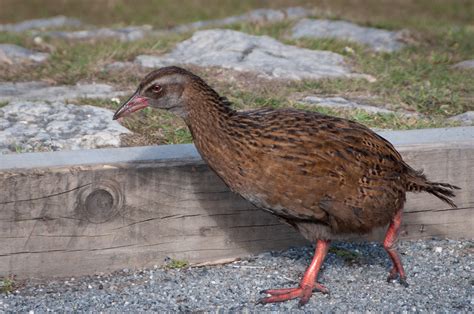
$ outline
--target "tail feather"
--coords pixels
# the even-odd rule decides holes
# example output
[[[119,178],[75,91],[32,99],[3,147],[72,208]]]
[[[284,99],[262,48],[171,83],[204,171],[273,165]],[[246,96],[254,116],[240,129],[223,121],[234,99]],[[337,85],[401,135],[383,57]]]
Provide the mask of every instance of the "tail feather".
[[[420,171],[415,171],[409,175],[408,179],[408,183],[407,190],[411,192],[427,192],[437,197],[447,203],[454,208],[458,208],[451,198],[455,197],[454,189],[459,191],[460,187],[453,185],[445,183],[435,182],[428,181],[425,175]]]

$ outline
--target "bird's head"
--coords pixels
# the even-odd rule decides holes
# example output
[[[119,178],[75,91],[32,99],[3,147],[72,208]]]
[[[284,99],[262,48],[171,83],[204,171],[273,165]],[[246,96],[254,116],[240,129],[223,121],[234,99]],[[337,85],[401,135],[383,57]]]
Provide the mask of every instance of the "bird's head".
[[[136,111],[149,107],[168,110],[183,118],[186,118],[186,95],[185,91],[190,82],[194,81],[197,77],[188,71],[181,68],[172,66],[161,68],[150,73],[142,80],[134,94],[116,111],[113,117],[114,120],[128,115]]]

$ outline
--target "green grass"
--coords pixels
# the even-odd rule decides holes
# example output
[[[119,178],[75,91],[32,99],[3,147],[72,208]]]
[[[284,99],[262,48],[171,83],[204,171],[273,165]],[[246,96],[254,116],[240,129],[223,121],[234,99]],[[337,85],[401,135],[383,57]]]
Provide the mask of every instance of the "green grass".
[[[5,32],[0,32],[0,43],[6,43],[19,45],[24,46],[24,47],[29,45],[32,41],[27,37],[21,34]]]
[[[344,248],[336,247],[335,248],[334,246],[329,248],[329,253],[332,253],[341,258],[347,263],[355,263],[359,261],[361,257],[361,256],[358,252],[348,250]]]
[[[183,260],[172,259],[163,267],[166,269],[179,269],[186,268],[189,264],[188,262]]]
[[[12,293],[15,288],[15,283],[12,277],[6,277],[4,278],[0,278],[0,292],[6,294]]]

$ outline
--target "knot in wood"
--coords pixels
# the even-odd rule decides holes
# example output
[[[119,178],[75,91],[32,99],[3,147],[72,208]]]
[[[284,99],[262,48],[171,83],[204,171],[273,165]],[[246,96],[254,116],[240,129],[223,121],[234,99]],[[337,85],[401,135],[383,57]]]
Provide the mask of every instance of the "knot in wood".
[[[118,183],[109,180],[105,181],[100,181],[93,184],[84,190],[82,192],[80,196],[80,211],[83,217],[92,223],[104,223],[114,219],[121,209],[123,205],[123,197],[120,191]]]

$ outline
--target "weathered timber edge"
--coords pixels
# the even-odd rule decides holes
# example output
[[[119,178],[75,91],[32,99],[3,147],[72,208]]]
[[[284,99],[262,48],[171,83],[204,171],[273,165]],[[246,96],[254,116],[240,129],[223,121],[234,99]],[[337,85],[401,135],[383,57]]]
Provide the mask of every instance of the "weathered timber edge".
[[[270,215],[257,209],[230,191],[216,175],[204,164],[193,145],[171,145],[167,146],[91,150],[83,151],[20,154],[0,156],[0,276],[15,275],[19,277],[57,277],[108,272],[123,268],[136,268],[163,264],[165,257],[187,260],[192,263],[206,262],[243,256],[265,250],[280,249],[305,243],[299,234]],[[456,196],[457,209],[452,209],[431,195],[425,194],[409,194],[401,237],[407,239],[434,237],[474,238],[474,127],[458,128],[385,132],[379,133],[392,142],[414,168],[423,169],[431,180],[453,183],[463,188]],[[379,239],[384,231],[379,230],[364,238]]]

